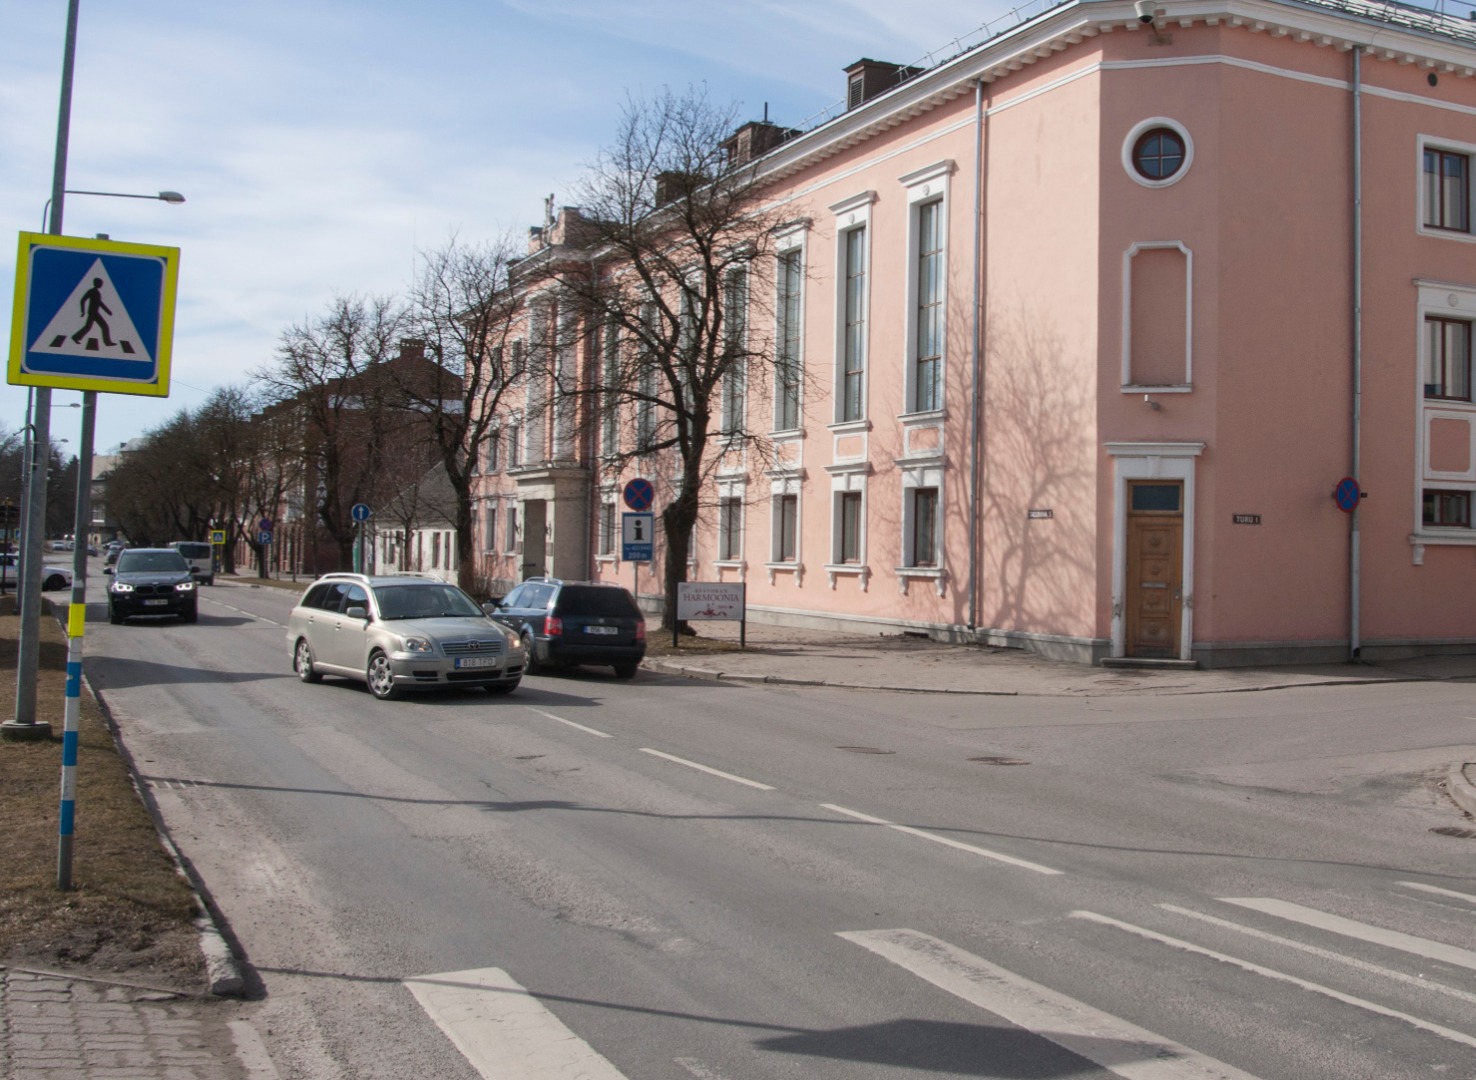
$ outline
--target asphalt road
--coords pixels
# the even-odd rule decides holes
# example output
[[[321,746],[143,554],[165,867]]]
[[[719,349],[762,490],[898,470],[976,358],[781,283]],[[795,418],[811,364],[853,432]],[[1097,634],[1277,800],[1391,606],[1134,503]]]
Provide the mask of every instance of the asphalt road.
[[[506,699],[468,692],[382,703],[347,681],[304,686],[291,676],[283,629],[292,594],[223,585],[203,589],[199,625],[90,623],[86,672],[113,712],[180,848],[202,875],[265,993],[244,1006],[282,1077],[625,1077],[631,1080],[871,1080],[936,1077],[1324,1080],[1476,1077],[1476,845],[1431,830],[1461,823],[1436,786],[1455,746],[1470,746],[1475,714],[1468,687],[1444,684],[1318,688],[1264,694],[1127,699],[984,699],[726,685],[649,675],[532,677]]]

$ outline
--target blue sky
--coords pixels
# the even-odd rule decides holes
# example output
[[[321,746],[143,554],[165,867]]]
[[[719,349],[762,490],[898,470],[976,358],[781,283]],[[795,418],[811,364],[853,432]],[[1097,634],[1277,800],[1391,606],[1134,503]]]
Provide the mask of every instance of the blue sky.
[[[985,20],[1006,18],[1011,4],[934,0],[924,8],[888,0],[760,0],[725,4],[669,0],[359,0],[257,0],[227,4],[196,0],[81,0],[67,187],[129,193],[183,192],[186,204],[72,195],[65,203],[65,233],[180,247],[182,254],[171,397],[101,396],[96,443],[100,453],[200,404],[214,386],[246,382],[249,370],[269,361],[284,327],[322,311],[335,294],[401,293],[414,272],[417,251],[439,246],[452,234],[477,242],[540,223],[547,195],[558,200],[613,132],[626,93],[703,82],[715,103],[737,102],[745,116],[803,127],[844,96],[844,66],[863,56],[908,63],[957,51],[954,39],[976,40]],[[7,239],[0,260],[0,294],[8,343],[16,233],[39,230],[51,185],[67,0],[0,0],[0,223]],[[0,427],[13,432],[23,424],[25,389],[0,385]],[[53,435],[77,441],[76,409],[53,412]],[[80,395],[57,391],[59,407]]]

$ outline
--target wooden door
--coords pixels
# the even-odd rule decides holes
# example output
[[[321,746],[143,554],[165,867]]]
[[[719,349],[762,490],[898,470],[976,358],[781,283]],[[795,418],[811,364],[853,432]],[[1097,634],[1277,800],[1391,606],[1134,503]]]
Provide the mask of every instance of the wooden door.
[[[1178,658],[1182,618],[1183,520],[1181,482],[1136,481],[1129,484],[1129,500],[1125,605],[1126,623],[1126,655],[1147,658]]]

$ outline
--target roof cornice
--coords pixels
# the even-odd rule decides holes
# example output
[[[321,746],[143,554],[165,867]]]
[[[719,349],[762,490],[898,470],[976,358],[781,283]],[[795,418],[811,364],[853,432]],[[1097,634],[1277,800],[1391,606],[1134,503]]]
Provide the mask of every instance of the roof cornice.
[[[972,91],[976,82],[988,84],[1105,33],[1149,33],[1138,20],[1132,0],[1078,0],[1059,5],[912,78],[882,95],[782,144],[757,163],[760,184],[774,183]],[[1222,25],[1344,51],[1357,48],[1372,56],[1467,77],[1476,76],[1476,25],[1430,13],[1426,21],[1417,9],[1347,0],[1165,0],[1166,13],[1159,16],[1159,28]],[[1460,40],[1439,28],[1463,29],[1469,25],[1470,40]],[[1380,11],[1405,14],[1408,25],[1377,16]]]

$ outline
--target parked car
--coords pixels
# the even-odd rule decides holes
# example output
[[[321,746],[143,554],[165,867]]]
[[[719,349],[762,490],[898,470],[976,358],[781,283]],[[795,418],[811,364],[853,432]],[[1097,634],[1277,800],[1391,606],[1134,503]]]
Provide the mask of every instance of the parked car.
[[[176,616],[181,622],[194,623],[198,617],[198,596],[197,585],[183,556],[177,551],[167,548],[135,548],[122,551],[113,567],[104,567],[104,573],[113,576],[108,588],[109,622],[118,625],[135,616]]]
[[[519,637],[491,618],[459,587],[431,577],[408,574],[376,576],[333,572],[313,582],[290,613],[286,640],[294,670],[303,682],[317,682],[325,673],[362,681],[376,698],[390,700],[409,690],[427,690],[458,686],[481,686],[491,693],[506,694],[517,688],[525,669],[525,650]]]
[[[549,578],[530,578],[509,592],[498,604],[488,606],[492,615],[520,635],[528,652],[530,668],[537,665],[557,667],[579,664],[610,665],[619,679],[633,678],[646,652],[645,619],[632,594],[621,586],[601,583],[573,582]]]
[[[214,546],[207,542],[175,541],[169,545],[184,557],[199,583],[207,585],[214,585]]]
[[[41,585],[42,591],[53,591],[72,587],[73,574],[71,567],[50,563],[43,563]],[[19,577],[19,557],[15,552],[0,553],[0,590],[11,590],[18,587]]]

